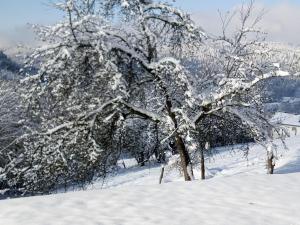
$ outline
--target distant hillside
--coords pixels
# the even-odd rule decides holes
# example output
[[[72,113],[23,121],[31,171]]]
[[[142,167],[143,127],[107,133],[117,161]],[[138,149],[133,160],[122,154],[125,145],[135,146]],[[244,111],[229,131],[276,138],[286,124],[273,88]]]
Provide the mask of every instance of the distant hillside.
[[[300,98],[300,79],[298,78],[274,78],[274,79],[270,81],[267,85],[267,89],[269,94],[269,97],[271,97],[272,102],[279,102],[283,101],[285,97],[296,98]]]
[[[31,75],[36,73],[37,72],[37,68],[33,67],[29,68],[23,68],[23,67],[22,63],[18,62],[17,59],[13,59],[6,54],[4,52],[0,50],[0,79],[9,80],[15,79],[19,79],[26,75]],[[22,69],[22,72],[20,72],[20,69]]]
[[[270,81],[264,84],[265,95],[266,99],[265,100],[265,104],[267,111],[276,112],[283,112],[295,114],[300,114],[300,78],[275,78]]]
[[[16,79],[18,76],[19,71],[21,67],[19,67],[21,66],[9,57],[2,51],[0,51],[0,79]]]
[[[15,73],[19,73],[18,72],[20,68],[20,66],[14,61],[10,58],[4,53],[1,50],[0,53],[0,70],[5,70],[10,71]]]

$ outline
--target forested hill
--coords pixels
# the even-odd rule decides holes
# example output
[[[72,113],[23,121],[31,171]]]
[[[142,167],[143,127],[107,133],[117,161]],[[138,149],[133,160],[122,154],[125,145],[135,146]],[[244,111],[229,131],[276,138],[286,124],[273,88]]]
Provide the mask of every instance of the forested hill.
[[[18,64],[9,57],[2,51],[0,49],[0,70],[5,70],[10,71],[16,73],[19,71],[20,67]]]
[[[19,79],[26,75],[34,74],[37,72],[37,68],[35,67],[23,68],[22,62],[19,61],[12,58],[6,54],[1,50],[0,51],[0,79],[4,80],[8,80]]]

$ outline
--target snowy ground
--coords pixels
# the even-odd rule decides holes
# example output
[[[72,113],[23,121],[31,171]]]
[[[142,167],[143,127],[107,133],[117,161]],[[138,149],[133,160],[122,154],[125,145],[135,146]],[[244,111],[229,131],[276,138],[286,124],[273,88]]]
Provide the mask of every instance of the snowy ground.
[[[207,164],[209,180],[204,181],[182,182],[170,182],[182,180],[175,171],[168,174],[164,181],[169,183],[158,185],[160,167],[156,166],[141,168],[135,167],[130,160],[125,161],[129,169],[117,176],[109,177],[102,186],[107,189],[99,190],[100,182],[93,186],[96,190],[81,191],[70,193],[47,196],[25,198],[0,201],[0,224],[7,225],[113,225],[140,225],[144,224],[187,225],[199,224],[210,225],[300,225],[300,136],[287,139],[288,152],[281,147],[277,150],[279,156],[275,175],[265,175],[265,151],[257,145],[252,145],[248,159],[243,158],[241,152],[229,153],[223,149],[219,149],[219,153]]]
[[[206,162],[206,178],[216,178],[232,176],[243,174],[253,175],[260,174],[266,174],[266,152],[262,146],[256,144],[252,144],[251,143],[247,158],[244,151],[240,151],[238,147],[237,147],[230,151],[226,148],[219,148],[215,150],[215,155]],[[159,165],[149,165],[142,168],[136,166],[135,160],[124,160],[127,169],[121,169],[116,176],[109,176],[104,182],[100,181],[89,188],[93,189],[97,189],[124,186],[149,185],[153,185],[157,184],[159,179],[161,168]],[[285,149],[280,140],[278,140],[274,143],[277,144],[277,160],[275,173],[279,174],[296,172],[300,172],[300,136],[294,136],[285,140],[288,149]],[[174,170],[169,171],[167,169],[163,182],[166,183],[178,181],[183,181],[178,171]],[[196,179],[200,179],[200,172],[195,167],[195,175]]]

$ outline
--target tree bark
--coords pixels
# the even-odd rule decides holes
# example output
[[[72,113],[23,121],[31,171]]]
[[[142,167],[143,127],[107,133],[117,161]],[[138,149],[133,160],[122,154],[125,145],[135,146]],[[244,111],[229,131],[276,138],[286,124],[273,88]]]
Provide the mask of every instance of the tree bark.
[[[274,160],[274,156],[273,152],[268,152],[267,166],[268,174],[273,174],[274,172],[275,163]]]
[[[201,179],[204,180],[205,178],[205,164],[204,151],[202,148],[200,152],[201,156]]]
[[[176,146],[179,153],[181,162],[181,166],[183,171],[185,181],[191,181],[193,178],[193,172],[190,157],[188,152],[183,141],[182,137],[181,137],[177,132],[175,136],[176,140]],[[188,170],[188,169],[190,166],[190,174]]]
[[[164,165],[161,169],[161,172],[159,180],[159,184],[161,184],[163,179],[164,173]]]
[[[174,125],[175,132],[174,132],[176,147],[179,153],[181,162],[181,166],[183,171],[185,181],[190,181],[194,179],[192,166],[189,154],[186,148],[183,140],[181,136],[177,131],[178,127],[178,121],[177,121],[175,112],[172,111],[172,107],[173,107],[171,98],[166,87],[163,85],[161,85],[161,78],[158,76],[154,74],[155,78],[157,79],[160,84],[164,94],[165,94],[165,108],[171,120],[173,121]]]
[[[139,153],[138,162],[140,165],[141,166],[145,166],[145,159],[144,154],[145,153],[141,152]]]

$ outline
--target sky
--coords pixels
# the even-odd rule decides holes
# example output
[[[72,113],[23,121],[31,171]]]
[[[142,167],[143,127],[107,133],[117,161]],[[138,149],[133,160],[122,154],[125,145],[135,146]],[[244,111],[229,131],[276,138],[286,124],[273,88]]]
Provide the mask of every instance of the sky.
[[[228,10],[234,7],[235,6],[240,4],[244,2],[250,2],[246,0],[177,0],[176,4],[185,9],[190,10],[188,11],[207,10],[219,10],[217,9],[224,10]],[[270,6],[285,2],[292,4],[298,3],[300,6],[300,0],[256,0],[256,2],[265,4],[266,6]]]
[[[0,48],[20,41],[27,42],[32,41],[32,35],[27,29],[26,24],[46,24],[53,23],[61,18],[60,13],[51,7],[51,0],[0,0]],[[255,0],[259,8],[265,8],[267,11],[263,24],[263,26],[270,35],[270,39],[277,41],[282,41],[296,44],[300,44],[300,27],[298,24],[300,20],[300,0]],[[231,10],[243,2],[247,2],[247,0],[177,0],[174,4],[179,7],[190,12],[197,23],[207,30],[212,33],[217,33],[219,22],[218,10],[225,11]]]

